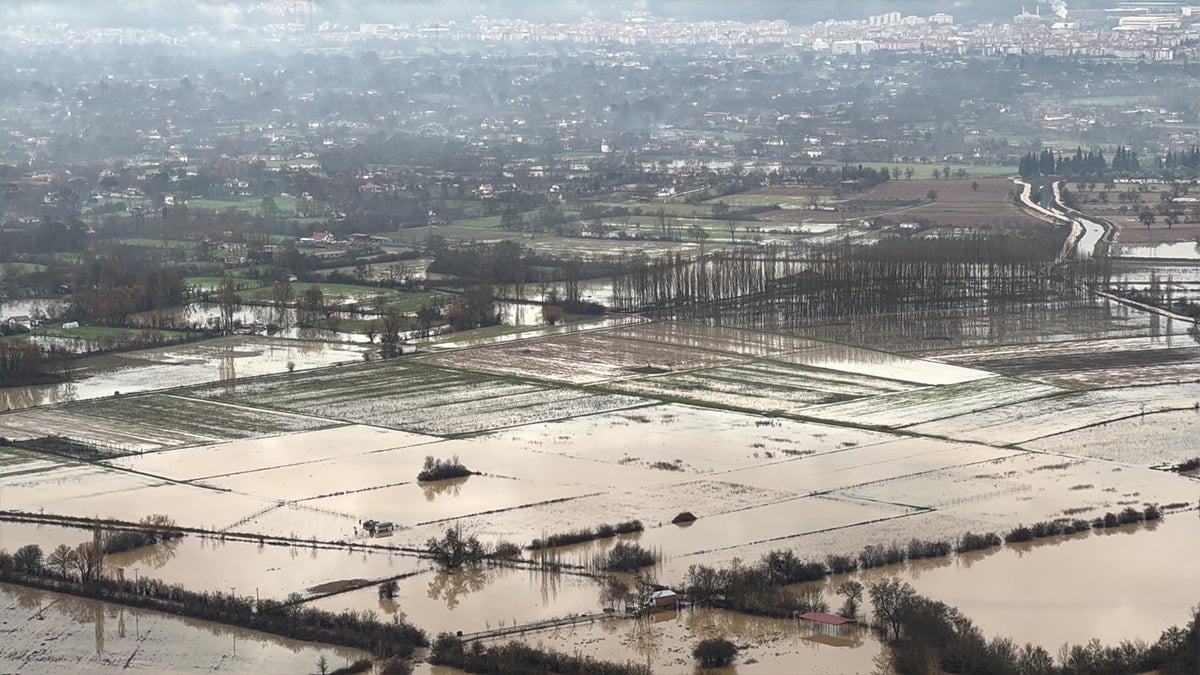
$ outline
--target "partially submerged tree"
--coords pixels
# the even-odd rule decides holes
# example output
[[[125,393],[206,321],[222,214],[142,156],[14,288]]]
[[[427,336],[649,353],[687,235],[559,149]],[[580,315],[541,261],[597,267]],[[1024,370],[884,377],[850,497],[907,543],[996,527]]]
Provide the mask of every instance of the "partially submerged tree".
[[[693,650],[693,655],[702,667],[709,668],[723,667],[732,663],[737,653],[737,646],[726,638],[716,637],[702,640]]]
[[[841,582],[836,588],[836,593],[846,598],[844,603],[840,611],[843,616],[850,618],[856,618],[861,601],[863,596],[864,588],[863,584],[852,579]]]
[[[901,629],[906,613],[914,602],[917,595],[912,586],[894,576],[872,583],[869,587],[868,592],[872,602],[876,619],[885,629],[890,628],[894,639],[899,639]]]
[[[50,553],[45,564],[57,571],[60,576],[66,578],[71,570],[75,569],[77,554],[76,550],[65,544],[60,544]]]
[[[444,535],[441,539],[432,537],[426,542],[426,548],[438,565],[445,569],[453,569],[468,565],[478,565],[485,559],[486,550],[475,535],[464,535],[459,525],[446,530]]]

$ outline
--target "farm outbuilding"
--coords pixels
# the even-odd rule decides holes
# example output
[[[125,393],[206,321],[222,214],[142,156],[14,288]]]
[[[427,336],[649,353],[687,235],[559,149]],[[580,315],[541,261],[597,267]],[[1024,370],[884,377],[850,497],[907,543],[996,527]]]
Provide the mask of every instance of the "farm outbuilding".
[[[678,594],[674,591],[666,589],[654,592],[650,597],[650,603],[653,608],[658,609],[677,609],[679,601]]]

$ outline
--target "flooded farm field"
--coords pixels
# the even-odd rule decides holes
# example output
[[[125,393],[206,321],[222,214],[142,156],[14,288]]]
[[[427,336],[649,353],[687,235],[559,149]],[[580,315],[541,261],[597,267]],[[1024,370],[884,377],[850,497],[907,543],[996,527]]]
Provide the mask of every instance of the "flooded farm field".
[[[708,670],[703,672],[772,675],[783,672],[800,672],[829,675],[885,673],[890,671],[881,660],[882,644],[867,630],[845,629],[835,635],[827,635],[800,621],[759,617],[713,609],[689,609],[676,612],[661,612],[644,619],[622,619],[577,625],[528,635],[523,641],[536,646],[610,660],[646,664],[656,673],[668,675],[692,675],[698,671],[690,652],[700,640],[719,635],[747,648],[740,652],[734,667]]]
[[[834,575],[825,582],[797,586],[819,588],[830,598],[837,583],[852,577],[864,583],[895,574],[912,584],[918,592],[961,609],[989,637],[1006,636],[1019,644],[1030,643],[1042,646],[1054,655],[1063,643],[1082,644],[1094,638],[1109,646],[1128,639],[1154,642],[1167,627],[1184,625],[1200,594],[1200,578],[1194,572],[1194,556],[1183,551],[1200,540],[1200,520],[1195,512],[1186,512],[1153,524],[1117,528],[1004,546],[994,551],[970,553],[946,559],[922,560],[845,575]]]
[[[139,453],[175,447],[270,435],[294,433],[334,425],[339,423],[310,417],[235,407],[172,395],[152,394],[148,395],[101,399],[65,405],[60,408],[35,408],[0,414],[0,436],[17,441],[56,435],[90,446],[103,454]]]
[[[1083,341],[1074,340],[1036,345],[1013,345],[932,352],[926,355],[932,358],[1069,388],[1094,388],[1175,382],[1193,382],[1200,378],[1200,343],[1190,335],[1169,331],[1155,336]],[[1172,324],[1182,323],[1161,317],[1162,322]]]
[[[323,372],[310,377],[297,378],[290,375],[262,378],[232,386],[218,385],[197,390],[197,396],[241,404],[262,406],[354,422],[440,435],[461,434],[645,405],[652,402],[630,396],[600,394],[579,390],[557,390],[531,383],[488,377],[453,369],[426,366],[422,363],[393,361],[379,366],[363,366]]]
[[[341,667],[366,656],[360,651],[293,640],[224,625],[0,583],[0,670],[15,672],[61,673],[138,671],[152,673],[175,673],[219,670],[233,672],[286,673],[309,672],[323,655],[333,667]]]
[[[1057,570],[1125,552],[1122,542],[1141,542],[1156,555],[1189,560],[1200,480],[1153,468],[1194,456],[1200,389],[1190,369],[1197,344],[1173,323],[1157,323],[1099,302],[1064,311],[1097,314],[1095,329],[1048,321],[1040,329],[1045,341],[1027,345],[1038,326],[1032,316],[899,354],[874,337],[855,346],[826,342],[823,336],[649,320],[436,351],[416,357],[287,372],[293,341],[229,340],[249,361],[226,369],[196,343],[195,363],[172,366],[149,357],[125,379],[157,390],[0,413],[0,435],[19,441],[57,433],[109,452],[96,461],[82,462],[21,447],[0,447],[0,510],[133,521],[162,512],[183,526],[212,531],[109,556],[110,573],[151,575],[189,588],[284,598],[296,592],[311,606],[404,615],[423,629],[475,631],[600,610],[609,604],[600,582],[581,572],[620,541],[638,543],[662,558],[651,570],[660,582],[679,587],[689,566],[752,562],[783,547],[811,560],[913,538],[953,540],[966,531],[1003,533],[1019,524],[1059,518],[1094,518],[1129,507],[1173,505],[1159,525],[1072,537],[1056,545],[1006,546],[990,556],[961,556],[894,569],[931,597],[960,606],[987,631],[1057,648],[1064,640],[1153,637],[1200,598],[1200,589],[1184,587],[1169,600],[1157,587],[1185,573],[1169,564],[1162,579],[1117,565],[1131,582],[1113,597],[1137,631],[1101,630],[1079,618],[1078,630],[1057,629],[1107,601],[1048,595],[1027,627],[1002,594],[986,595],[980,585],[1042,588],[1040,555]],[[758,620],[731,613],[690,610],[648,621],[613,620],[529,634],[526,642],[610,659],[650,663],[657,672],[692,672],[691,645],[703,636],[724,632],[749,645],[736,672],[773,672],[800,664],[810,672],[874,672],[882,647],[866,632],[835,644],[793,621]],[[522,548],[522,562],[446,573],[415,553],[453,526],[488,544],[508,542]],[[0,522],[0,548],[85,542],[89,530]],[[642,531],[536,552],[526,548],[535,538],[637,519]],[[473,475],[445,481],[417,482],[425,458],[458,459]],[[316,363],[356,360],[355,348],[324,344]],[[367,519],[392,521],[396,531],[371,538],[363,527]],[[542,557],[574,568],[557,574],[527,569]],[[398,577],[398,597],[380,601],[376,583]],[[684,510],[698,518],[687,526],[670,523]],[[1111,585],[1102,569],[1080,577]]]
[[[584,613],[599,612],[609,604],[604,601],[603,586],[597,579],[577,574],[534,569],[517,569],[505,567],[484,567],[453,571],[431,571],[399,580],[398,594],[392,600],[380,598],[374,586],[309,601],[306,605],[336,612],[347,610],[377,612],[383,621],[402,611],[410,617],[421,617],[420,625],[433,635],[445,631],[469,633]]]
[[[360,361],[364,348],[358,346],[244,337],[228,337],[183,345],[101,356],[83,359],[69,382],[57,384],[0,389],[0,410],[12,410],[53,403],[58,403],[202,384],[289,371],[289,363],[296,369],[318,368],[340,363]]]
[[[1034,450],[1076,456],[1107,460],[1118,463],[1151,466],[1180,463],[1200,455],[1200,411],[1193,409],[1154,413],[1116,420],[1024,443],[1023,447]]]
[[[108,465],[180,481],[189,481],[254,473],[262,470],[311,463],[428,443],[437,439],[428,436],[358,425],[346,425],[317,431],[302,432],[188,448],[184,451],[148,453],[108,460]]]

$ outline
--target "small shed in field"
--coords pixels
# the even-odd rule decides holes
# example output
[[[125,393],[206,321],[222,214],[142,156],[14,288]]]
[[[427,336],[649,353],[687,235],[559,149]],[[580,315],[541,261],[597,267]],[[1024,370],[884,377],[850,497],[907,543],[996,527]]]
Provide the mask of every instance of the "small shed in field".
[[[800,619],[831,626],[840,626],[848,624],[856,624],[857,620],[822,612],[807,612],[800,615]]]
[[[823,612],[807,612],[796,617],[807,625],[810,629],[804,639],[834,646],[855,646],[861,643],[857,621],[853,619]]]
[[[677,609],[679,600],[678,595],[675,591],[667,589],[656,591],[650,596],[650,604],[655,609]]]

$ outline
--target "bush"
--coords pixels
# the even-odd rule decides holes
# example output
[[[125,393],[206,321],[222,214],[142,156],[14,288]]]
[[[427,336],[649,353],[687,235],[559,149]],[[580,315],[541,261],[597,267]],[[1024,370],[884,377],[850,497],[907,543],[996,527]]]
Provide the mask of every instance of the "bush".
[[[694,514],[689,511],[683,511],[676,515],[671,521],[672,524],[677,524],[694,522],[697,518]]]
[[[603,569],[610,571],[624,571],[631,572],[643,567],[653,565],[658,561],[654,553],[634,543],[618,542],[609,552],[602,565]]]
[[[359,673],[364,673],[370,671],[373,665],[371,659],[360,659],[347,666],[331,671],[329,675],[353,675]]]
[[[382,599],[394,599],[398,593],[399,587],[398,582],[394,579],[389,579],[379,584],[378,589],[378,596]]]
[[[417,480],[423,482],[445,480],[473,475],[471,471],[461,464],[456,456],[449,460],[441,460],[427,455],[422,472],[417,475]]]
[[[1162,513],[1157,506],[1152,504],[1145,507],[1143,514],[1145,521],[1155,521],[1162,518]]]
[[[1005,543],[1016,543],[1030,541],[1033,537],[1033,531],[1028,527],[1021,524],[1011,530],[1004,538]]]
[[[732,663],[737,653],[737,646],[732,642],[724,638],[708,638],[697,644],[692,653],[694,658],[699,662],[702,667],[713,668],[726,666]]]
[[[587,657],[537,649],[519,642],[513,642],[485,647],[481,642],[473,642],[467,650],[458,638],[448,633],[441,633],[435,640],[427,659],[431,664],[451,666],[472,673],[507,675],[518,673],[586,673],[590,675],[651,675],[650,667],[643,665],[600,661]]]
[[[493,555],[495,558],[506,559],[513,559],[520,558],[522,554],[521,549],[518,545],[507,541],[497,542],[494,548]]]
[[[908,559],[919,559],[941,557],[949,555],[952,551],[950,543],[946,541],[925,541],[914,538],[909,541],[907,553]]]
[[[544,538],[534,539],[529,546],[530,551],[563,546],[590,541],[601,538],[608,538],[616,535],[643,531],[645,526],[637,519],[619,523],[615,525],[601,524],[595,530],[588,528],[550,535]]]
[[[968,531],[961,536],[955,550],[959,553],[985,549],[1001,545],[1000,537],[994,533],[979,534],[975,534]]]
[[[856,571],[858,567],[858,563],[856,559],[852,557],[843,555],[829,555],[826,559],[826,563],[831,573],[836,574],[846,573]]]
[[[1144,520],[1144,513],[1132,507],[1127,507],[1118,514],[1118,520],[1121,525],[1140,522]]]
[[[380,675],[411,675],[413,668],[406,660],[396,658],[392,658],[385,661],[381,664]]]
[[[894,542],[888,546],[878,545],[866,545],[859,555],[859,561],[862,569],[869,569],[875,567],[903,562],[905,556],[904,551]]]

